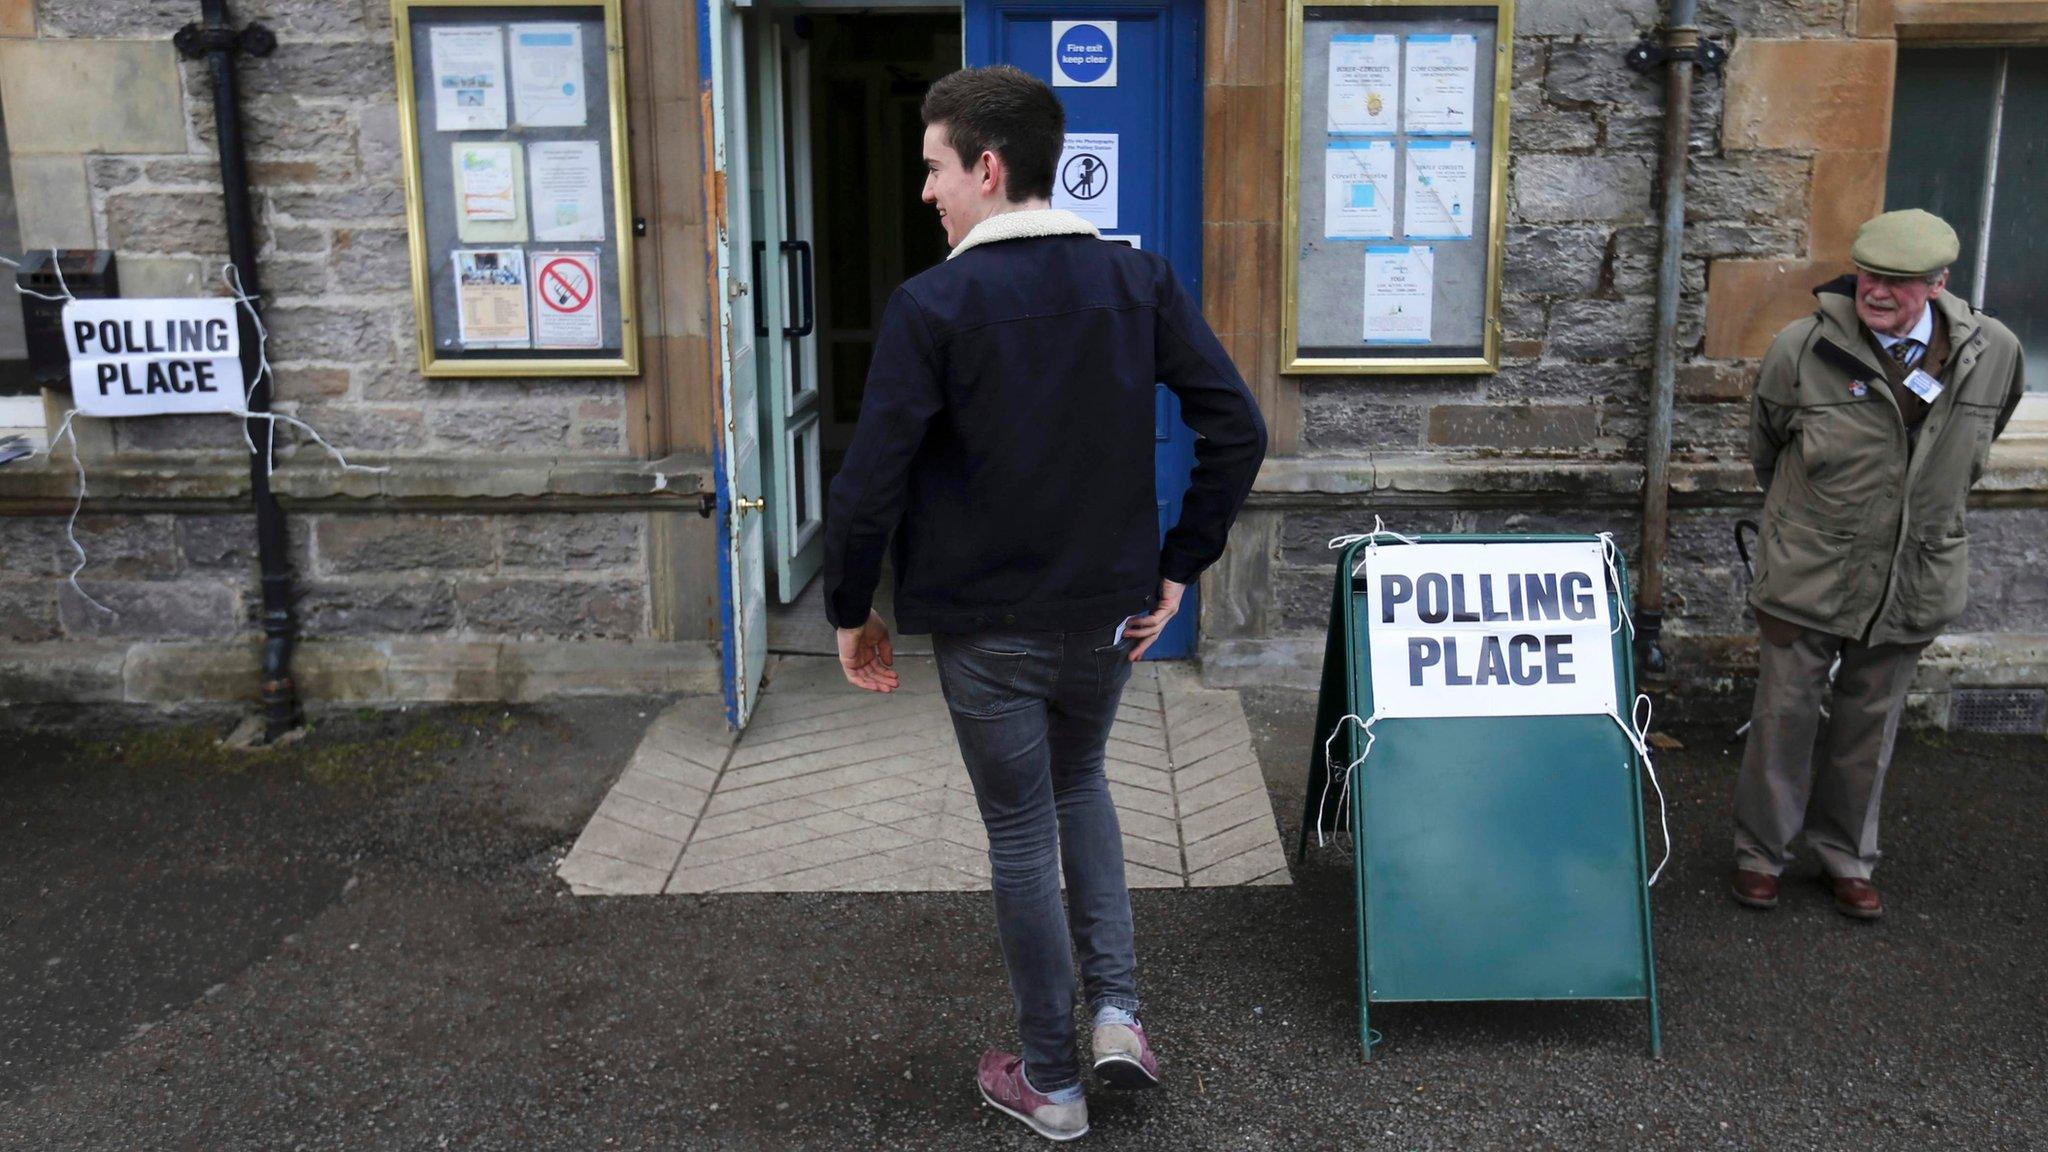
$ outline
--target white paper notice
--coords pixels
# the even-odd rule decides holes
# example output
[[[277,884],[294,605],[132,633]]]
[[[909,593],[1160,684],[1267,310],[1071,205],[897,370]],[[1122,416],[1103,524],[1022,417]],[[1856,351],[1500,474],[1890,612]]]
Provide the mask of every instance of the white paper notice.
[[[583,127],[587,122],[582,30],[578,25],[567,23],[510,24],[513,103],[517,123],[525,127]]]
[[[502,29],[495,27],[464,27],[437,27],[430,30],[431,67],[435,92],[435,122],[437,131],[502,130],[508,126]]]
[[[594,252],[537,252],[532,253],[534,300],[534,344],[536,348],[596,348],[602,345],[602,315],[600,282],[598,277],[599,255]]]
[[[1403,129],[1410,134],[1468,134],[1472,133],[1477,38],[1469,34],[1416,35],[1408,36],[1404,81]]]
[[[1051,207],[1074,212],[1101,230],[1114,230],[1117,226],[1119,133],[1080,133],[1068,132],[1066,137],[1051,199]]]
[[[1611,616],[1602,543],[1584,542],[1382,545],[1367,555],[1364,576],[1374,712],[1381,717],[1610,714],[1617,708]]]
[[[1329,50],[1328,133],[1393,134],[1398,128],[1399,37],[1385,34],[1334,34]]]
[[[228,299],[81,299],[65,303],[61,315],[64,338],[69,357],[72,398],[79,413],[99,417],[245,412],[245,389],[240,358],[236,302]]]
[[[460,339],[465,347],[529,347],[530,343],[526,267],[522,248],[459,250],[454,251]]]
[[[1324,235],[1331,239],[1391,239],[1394,233],[1395,147],[1390,140],[1331,140],[1326,150]]]
[[[1434,248],[1429,246],[1374,246],[1366,248],[1366,262],[1363,340],[1369,344],[1427,344],[1431,342]]]
[[[518,146],[504,143],[462,143],[454,146],[453,154],[458,196],[458,217],[463,223],[513,222],[519,219],[517,194]]]
[[[542,142],[529,145],[530,198],[535,240],[542,242],[596,242],[605,239],[605,215],[599,145],[591,141],[574,142]]]
[[[1476,152],[1472,140],[1410,140],[1407,145],[1407,169],[1404,196],[1404,234],[1410,239],[1464,239],[1472,236],[1473,200]]]

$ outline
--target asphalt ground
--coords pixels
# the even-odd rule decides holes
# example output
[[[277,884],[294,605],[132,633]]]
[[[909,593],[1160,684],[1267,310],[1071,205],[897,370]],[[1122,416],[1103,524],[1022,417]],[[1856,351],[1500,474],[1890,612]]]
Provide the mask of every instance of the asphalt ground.
[[[461,708],[329,716],[293,747],[255,754],[215,748],[223,722],[168,726],[94,715],[0,740],[0,1149],[712,1149],[1033,1148],[1043,1142],[980,1105],[970,1078],[979,1052],[1014,1035],[987,895],[968,893],[575,899],[552,873],[661,701],[608,699],[529,708]],[[2048,832],[2048,745],[2037,738],[1903,737],[1886,801],[1885,920],[1858,924],[1835,914],[1818,882],[1794,881],[1777,912],[1746,912],[1725,897],[1726,807],[1735,761],[1719,730],[1689,730],[1661,761],[1677,853],[1653,900],[1666,1055],[1649,1060],[1641,1007],[1600,1003],[1376,1006],[1386,1041],[1369,1067],[1358,1060],[1348,864],[1334,851],[1313,852],[1293,887],[1136,893],[1144,1017],[1165,1062],[1166,1086],[1147,1095],[1091,1091],[1092,1147],[1149,1149],[1518,1148],[2011,1149],[2048,1146]],[[1259,689],[1245,696],[1286,843],[1298,828],[1312,697]]]

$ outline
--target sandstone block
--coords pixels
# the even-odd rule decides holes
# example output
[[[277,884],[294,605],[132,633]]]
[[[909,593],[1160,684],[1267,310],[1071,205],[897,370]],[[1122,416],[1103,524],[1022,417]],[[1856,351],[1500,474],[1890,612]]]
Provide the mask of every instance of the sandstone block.
[[[1479,447],[1509,450],[1561,450],[1586,448],[1600,433],[1597,409],[1582,405],[1516,405],[1512,406],[1452,404],[1435,406],[1429,413],[1429,443],[1447,447]]]
[[[313,530],[320,573],[327,575],[402,572],[416,570],[473,570],[491,567],[496,549],[490,524],[481,518],[452,516],[396,516],[381,514],[366,516],[323,516],[315,522]]]
[[[637,515],[567,514],[530,514],[506,521],[504,554],[506,567],[538,568],[555,571],[600,569],[635,563],[640,557],[643,518]]]
[[[1517,158],[1513,164],[1512,195],[1514,220],[1536,222],[1591,220],[1637,220],[1647,218],[1650,212],[1651,166],[1645,158],[1629,156],[1594,157],[1531,155]]]
[[[475,632],[505,636],[630,638],[645,634],[646,603],[643,584],[631,580],[590,583],[557,579],[511,580],[501,579],[465,583],[456,590],[466,628]]]
[[[10,153],[167,153],[184,151],[187,145],[176,54],[161,27],[155,40],[102,41],[49,39],[0,41],[0,106],[6,110]]]

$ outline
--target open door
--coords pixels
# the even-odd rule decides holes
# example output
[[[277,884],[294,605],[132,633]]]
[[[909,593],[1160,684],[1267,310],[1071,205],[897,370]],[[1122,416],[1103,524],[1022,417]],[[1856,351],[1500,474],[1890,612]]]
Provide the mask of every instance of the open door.
[[[759,399],[768,521],[767,549],[773,560],[776,600],[791,604],[822,566],[824,497],[820,481],[820,404],[815,237],[811,158],[810,49],[791,21],[763,18],[757,26],[750,91],[757,102],[752,143],[758,177],[752,201],[758,226],[754,247],[758,283],[756,337],[761,343]]]
[[[721,654],[727,719],[736,728],[744,726],[758,700],[767,654],[764,497],[760,447],[759,377],[762,342],[756,339],[755,303],[765,298],[750,260],[757,239],[753,197],[749,63],[747,20],[729,0],[705,0],[699,14],[708,31],[702,42],[711,67],[713,188],[723,190],[723,203],[713,206],[722,221],[716,245],[720,364],[718,461],[714,471],[720,516]]]

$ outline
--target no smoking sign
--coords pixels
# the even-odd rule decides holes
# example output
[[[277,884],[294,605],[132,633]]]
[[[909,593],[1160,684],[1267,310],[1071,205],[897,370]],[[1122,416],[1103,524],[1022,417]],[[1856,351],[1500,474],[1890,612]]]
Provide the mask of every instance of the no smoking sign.
[[[536,252],[531,263],[537,270],[533,279],[535,326],[536,348],[597,348],[603,344],[602,310],[597,252]]]

